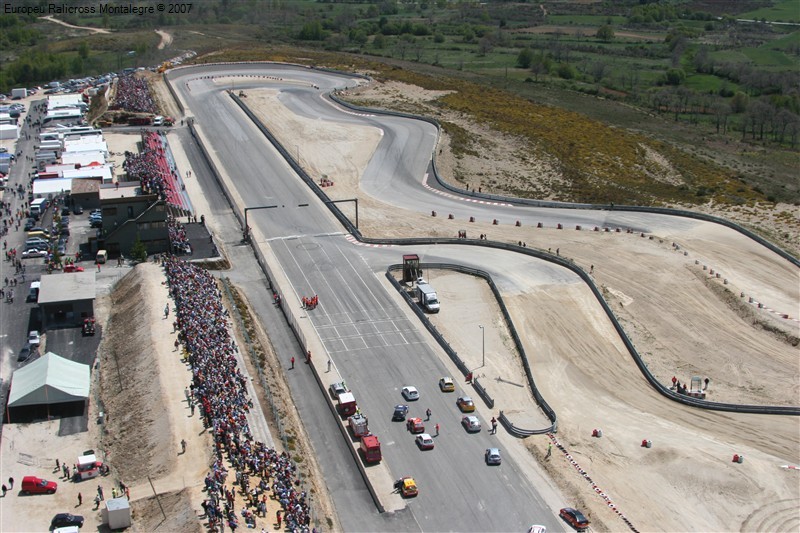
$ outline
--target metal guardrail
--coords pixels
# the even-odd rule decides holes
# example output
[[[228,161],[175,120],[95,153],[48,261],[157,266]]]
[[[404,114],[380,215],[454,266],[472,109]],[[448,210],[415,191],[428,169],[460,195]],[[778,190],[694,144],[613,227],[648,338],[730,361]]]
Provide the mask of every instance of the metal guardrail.
[[[443,179],[438,172],[434,152],[431,159],[434,177],[440,186],[449,191],[462,196],[467,196],[496,201],[546,208],[554,208],[584,210],[603,210],[659,214],[694,219],[719,224],[734,230],[759,243],[796,266],[800,267],[800,260],[766,239],[743,227],[729,220],[711,215],[685,210],[644,206],[621,206],[613,204],[597,204],[554,202],[504,196],[472,191],[453,186]],[[369,108],[351,104],[338,98],[334,92],[328,96],[339,105],[355,111],[420,120],[432,124],[440,131],[441,127],[437,120],[429,117],[415,115],[408,113]]]
[[[329,202],[327,195],[301,167],[275,137],[238,97],[230,93],[231,98],[235,101],[311,189],[328,207],[334,215],[355,238],[362,242],[370,244],[392,244],[400,246],[417,245],[436,245],[440,244],[481,246],[520,253],[553,263],[568,269],[577,274],[590,288],[625,345],[634,361],[648,382],[663,396],[682,404],[705,409],[732,412],[800,416],[800,407],[792,406],[766,406],[731,404],[702,400],[675,393],[662,385],[651,373],[593,281],[583,269],[563,258],[529,248],[488,240],[449,238],[364,238],[358,229],[336,205]],[[780,251],[781,256],[800,266],[800,262],[788,253]],[[748,231],[729,222],[730,226],[746,235]],[[640,208],[644,212],[660,212],[649,208]],[[398,116],[412,116],[407,114],[389,113]],[[421,118],[429,123],[433,119]],[[768,241],[756,239],[762,244]],[[770,249],[779,249],[770,244]],[[716,218],[704,215],[708,219]]]
[[[419,267],[427,270],[434,269],[454,271],[483,278],[489,285],[494,295],[513,340],[525,372],[528,383],[535,400],[552,424],[545,428],[533,430],[513,430],[513,424],[503,424],[509,432],[519,437],[553,432],[557,432],[557,417],[555,412],[546,401],[536,386],[526,352],[505,304],[490,274],[485,271],[461,265],[445,263],[421,263]],[[392,284],[404,297],[407,302],[448,355],[465,375],[470,371],[449,344],[430,321],[421,308],[406,292],[392,273],[402,269],[402,264],[392,264],[387,269],[386,275]],[[476,390],[490,408],[494,408],[495,403],[486,390],[477,379],[473,379],[473,384]]]

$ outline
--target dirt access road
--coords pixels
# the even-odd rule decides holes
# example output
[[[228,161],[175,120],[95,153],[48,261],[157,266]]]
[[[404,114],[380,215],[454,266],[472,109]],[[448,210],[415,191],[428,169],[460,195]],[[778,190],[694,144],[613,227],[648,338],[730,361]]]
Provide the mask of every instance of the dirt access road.
[[[60,20],[52,16],[44,16],[39,18],[73,29],[83,30],[88,31],[92,33],[103,34],[107,34],[111,33],[110,31],[105,29],[73,25]]]

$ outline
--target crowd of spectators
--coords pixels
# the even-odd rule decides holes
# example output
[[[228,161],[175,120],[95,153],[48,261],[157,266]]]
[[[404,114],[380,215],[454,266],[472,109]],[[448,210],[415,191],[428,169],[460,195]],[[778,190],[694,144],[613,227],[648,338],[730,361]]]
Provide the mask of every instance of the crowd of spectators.
[[[191,246],[184,227],[174,216],[170,215],[167,218],[167,224],[170,242],[173,252],[179,254],[191,254],[192,252]]]
[[[146,194],[154,194],[171,206],[180,209],[185,209],[181,195],[181,191],[178,190],[178,175],[174,164],[167,160],[166,141],[161,133],[153,131],[142,131],[142,151],[138,154],[126,151],[123,166],[130,180],[138,180],[141,185],[142,192]]]
[[[229,332],[228,314],[222,303],[220,292],[213,277],[204,269],[169,255],[163,261],[169,290],[177,308],[175,326],[192,370],[192,382],[186,398],[199,406],[204,426],[213,433],[216,459],[205,479],[206,499],[203,506],[210,530],[223,530],[225,525],[235,532],[241,518],[247,527],[256,527],[257,517],[266,517],[268,496],[281,506],[276,515],[279,530],[282,524],[291,531],[309,531],[310,513],[306,493],[300,489],[296,465],[285,452],[280,453],[253,438],[246,416],[253,405],[246,390],[246,378],[239,370],[236,358],[237,347]],[[235,471],[235,479],[227,485],[228,467]],[[237,493],[241,496],[237,511]]]
[[[121,109],[132,112],[143,113],[156,113],[157,109],[145,78],[136,76],[132,74],[124,74],[119,76],[117,82],[116,95],[112,109]]]

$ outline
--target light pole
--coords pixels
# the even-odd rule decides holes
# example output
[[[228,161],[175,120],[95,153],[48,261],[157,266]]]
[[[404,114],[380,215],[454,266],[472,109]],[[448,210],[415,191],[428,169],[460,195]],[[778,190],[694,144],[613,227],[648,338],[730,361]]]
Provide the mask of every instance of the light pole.
[[[481,328],[482,336],[482,367],[485,367],[485,329],[483,325],[479,325],[480,330]]]

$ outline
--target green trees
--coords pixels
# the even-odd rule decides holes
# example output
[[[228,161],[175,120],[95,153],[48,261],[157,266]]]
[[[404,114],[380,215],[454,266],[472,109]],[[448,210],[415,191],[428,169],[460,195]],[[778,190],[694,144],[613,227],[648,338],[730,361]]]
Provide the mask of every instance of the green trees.
[[[615,34],[612,26],[607,24],[599,27],[596,34],[597,38],[605,42],[609,42],[613,40],[615,36]]]
[[[298,39],[303,40],[320,41],[325,39],[325,33],[320,20],[314,20],[304,24],[298,35]]]
[[[517,57],[516,63],[518,67],[526,69],[530,67],[533,61],[534,57],[533,51],[529,48],[523,48],[519,53]]]
[[[133,260],[137,262],[145,262],[147,259],[147,250],[144,244],[141,240],[138,233],[136,239],[130,251],[130,255]]]

